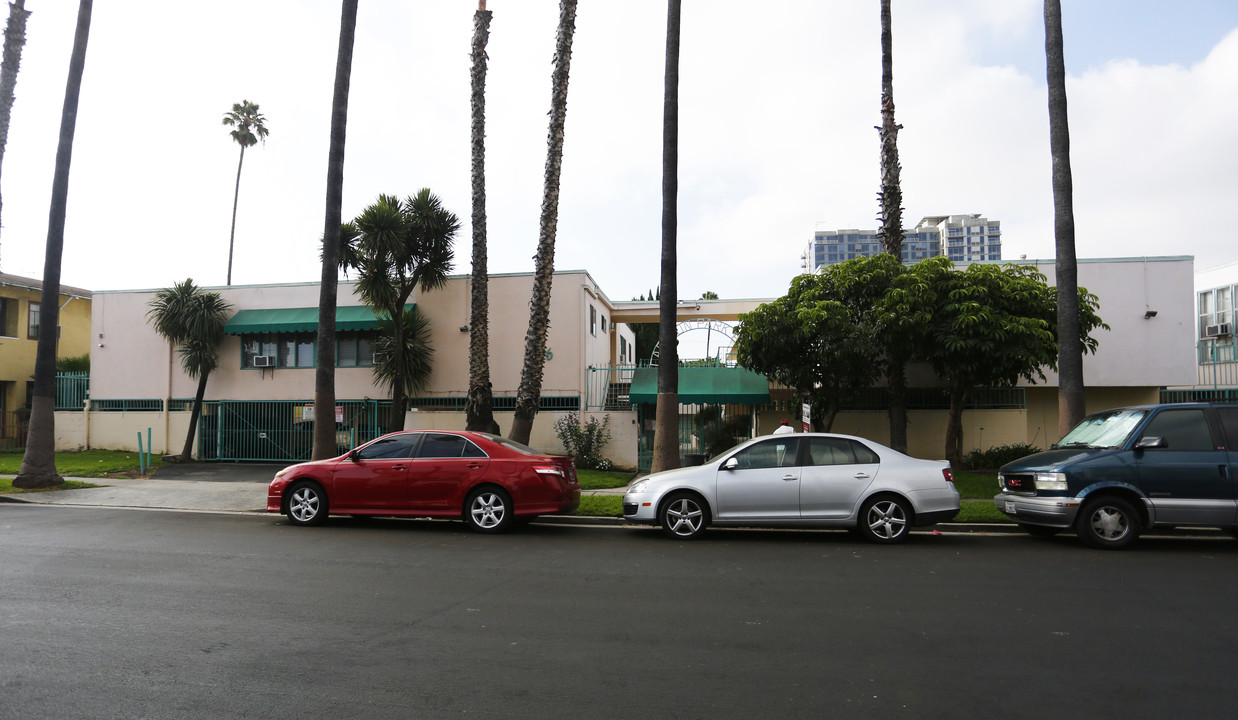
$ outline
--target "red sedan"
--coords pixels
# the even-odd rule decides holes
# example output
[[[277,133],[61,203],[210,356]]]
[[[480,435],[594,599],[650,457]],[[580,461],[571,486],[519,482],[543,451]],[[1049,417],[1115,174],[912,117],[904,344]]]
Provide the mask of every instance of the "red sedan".
[[[337,458],[297,464],[279,471],[269,486],[266,512],[286,514],[294,525],[317,525],[333,513],[360,516],[401,516],[461,518],[470,529],[492,534],[507,529],[515,519],[531,519],[537,515],[570,513],[579,506],[580,488],[571,457],[543,455],[521,444],[491,434],[462,431],[410,431],[384,435]]]

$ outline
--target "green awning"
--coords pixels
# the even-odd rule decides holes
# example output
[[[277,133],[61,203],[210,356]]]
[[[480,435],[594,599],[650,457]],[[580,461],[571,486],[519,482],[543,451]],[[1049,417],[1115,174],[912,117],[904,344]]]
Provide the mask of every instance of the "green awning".
[[[312,332],[318,329],[318,307],[306,308],[281,308],[241,310],[226,323],[225,333],[233,335],[258,334],[284,332]],[[336,308],[336,330],[343,331],[371,330],[378,328],[378,320],[371,308],[364,306],[345,306]],[[414,307],[410,303],[406,308]]]
[[[718,367],[679,367],[678,372],[678,400],[684,404],[763,404],[769,401],[768,381],[765,376],[742,368]],[[634,404],[657,404],[657,367],[635,369],[629,393],[630,402]]]

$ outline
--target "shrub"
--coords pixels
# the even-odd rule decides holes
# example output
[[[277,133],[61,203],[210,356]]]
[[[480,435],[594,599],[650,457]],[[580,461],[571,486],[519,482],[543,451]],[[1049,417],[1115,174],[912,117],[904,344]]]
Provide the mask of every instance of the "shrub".
[[[963,464],[967,469],[976,470],[996,470],[1007,463],[1027,456],[1042,451],[1041,447],[1028,443],[1015,443],[1010,445],[995,446],[983,451],[975,450],[968,453],[963,457]]]
[[[599,423],[596,417],[591,417],[582,426],[576,413],[568,413],[555,422],[554,431],[568,454],[574,456],[576,467],[587,469],[609,470],[611,465],[610,461],[602,457],[602,451],[611,438],[609,430],[610,415],[603,416],[603,420]]]

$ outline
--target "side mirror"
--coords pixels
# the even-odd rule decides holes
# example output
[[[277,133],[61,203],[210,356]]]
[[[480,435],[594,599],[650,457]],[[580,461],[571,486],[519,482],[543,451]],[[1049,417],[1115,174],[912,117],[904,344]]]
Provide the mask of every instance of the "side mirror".
[[[738,466],[738,461],[735,457],[731,457],[726,460],[723,465],[723,469],[728,470],[735,470]]]
[[[1146,436],[1137,441],[1135,448],[1136,450],[1151,449],[1155,448],[1160,449],[1164,449],[1169,447],[1168,443],[1163,437],[1151,436]]]
[[[361,458],[359,454],[356,449],[349,450],[348,456],[349,460],[355,462],[359,461]]]

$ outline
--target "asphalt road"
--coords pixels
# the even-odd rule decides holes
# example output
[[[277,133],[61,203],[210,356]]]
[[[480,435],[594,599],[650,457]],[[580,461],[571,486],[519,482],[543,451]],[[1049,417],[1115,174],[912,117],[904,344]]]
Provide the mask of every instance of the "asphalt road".
[[[1238,640],[1232,600],[1238,593],[1238,541],[1218,538],[1144,538],[1133,552],[1087,551],[1070,537],[1044,541],[1021,535],[915,535],[902,547],[867,546],[840,532],[713,531],[699,543],[672,542],[653,530],[539,524],[497,537],[467,534],[457,522],[333,519],[323,528],[295,528],[276,515],[227,515],[0,504],[0,719],[38,718],[1107,718],[1232,717]]]

